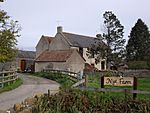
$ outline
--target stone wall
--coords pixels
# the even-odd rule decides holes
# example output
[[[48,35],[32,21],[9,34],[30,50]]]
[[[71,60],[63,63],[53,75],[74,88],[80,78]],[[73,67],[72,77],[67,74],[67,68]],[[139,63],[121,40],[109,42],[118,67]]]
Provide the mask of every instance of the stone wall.
[[[60,33],[57,33],[57,35],[55,37],[52,41],[50,45],[49,46],[49,50],[63,50],[70,49],[70,47],[68,43],[63,37]]]
[[[121,70],[119,71],[108,71],[94,72],[84,72],[85,74],[90,75],[101,75],[99,76],[108,75],[106,74],[113,76],[128,76],[143,77],[150,77],[150,70]]]
[[[6,70],[4,71],[15,70],[16,68],[16,63],[14,62],[8,62],[4,63],[0,63],[0,71]]]
[[[44,51],[48,49],[49,45],[44,38],[41,38],[37,46],[36,47],[36,57],[37,57]]]
[[[74,51],[70,58],[67,60],[68,67],[71,69],[67,71],[69,71],[77,73],[82,71],[82,73],[85,67],[85,61],[84,60],[77,51]]]
[[[150,70],[126,70],[122,72],[126,75],[124,76],[130,76],[143,77],[150,77]]]

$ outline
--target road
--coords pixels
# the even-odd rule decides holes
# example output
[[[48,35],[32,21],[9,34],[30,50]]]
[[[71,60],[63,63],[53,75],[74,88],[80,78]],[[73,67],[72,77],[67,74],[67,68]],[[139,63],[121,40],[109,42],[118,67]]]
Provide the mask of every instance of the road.
[[[0,94],[0,110],[4,110],[3,111],[13,107],[15,103],[20,103],[25,99],[28,97],[30,97],[40,93],[46,93],[50,88],[52,94],[53,93],[58,92],[55,90],[58,90],[60,85],[54,81],[43,78],[32,76],[31,75],[19,74],[19,77],[23,79],[23,84],[17,88],[11,91],[5,92]]]

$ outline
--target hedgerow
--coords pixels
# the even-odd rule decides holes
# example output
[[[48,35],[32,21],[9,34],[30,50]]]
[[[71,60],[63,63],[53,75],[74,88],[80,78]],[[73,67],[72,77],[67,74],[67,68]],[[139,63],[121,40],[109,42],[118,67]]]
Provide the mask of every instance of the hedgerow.
[[[118,98],[111,96],[108,94],[101,93],[99,92],[85,91],[81,91],[73,89],[69,89],[71,90],[64,90],[54,95],[48,96],[49,95],[45,95],[39,98],[37,98],[37,100],[35,104],[32,109],[33,113],[75,113],[149,113],[150,111],[150,100],[132,100],[131,98],[127,98],[127,100],[126,100],[123,98]]]

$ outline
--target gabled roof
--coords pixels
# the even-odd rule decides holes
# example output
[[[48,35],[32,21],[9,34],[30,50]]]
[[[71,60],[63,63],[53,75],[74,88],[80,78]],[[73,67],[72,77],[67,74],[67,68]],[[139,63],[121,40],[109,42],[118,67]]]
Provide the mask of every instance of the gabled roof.
[[[49,45],[51,42],[54,38],[55,37],[46,36],[42,35],[39,41],[36,46],[37,47],[41,40],[45,40]]]
[[[95,37],[92,37],[80,35],[71,33],[63,32],[62,33],[62,34],[71,45],[69,46],[78,47],[87,48],[94,44],[94,45],[100,43],[100,44],[104,44],[105,46],[105,43],[101,40]]]
[[[26,58],[35,59],[35,51],[28,51],[18,50],[17,57],[18,58]]]
[[[72,54],[74,50],[70,50],[72,49],[68,50],[57,50],[45,51],[40,55],[39,56],[36,60],[37,62],[41,61],[44,62],[48,61],[49,62],[63,62],[67,61],[68,57],[69,59]]]
[[[52,41],[54,37],[46,36],[42,35],[42,38],[46,38],[45,39],[48,43],[52,43],[50,42]]]

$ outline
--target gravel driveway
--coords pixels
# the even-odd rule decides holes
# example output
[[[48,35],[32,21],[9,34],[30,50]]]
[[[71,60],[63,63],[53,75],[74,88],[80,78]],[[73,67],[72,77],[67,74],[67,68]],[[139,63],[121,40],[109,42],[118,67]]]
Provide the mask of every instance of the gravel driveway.
[[[58,90],[60,85],[54,81],[43,78],[33,76],[24,74],[19,74],[19,77],[23,79],[23,85],[22,85],[19,87],[11,91],[5,92],[0,94],[0,110],[6,110],[12,107],[16,103],[20,103],[25,99],[28,97],[33,96],[39,93],[45,93],[50,89],[52,93],[58,92],[55,90]]]

